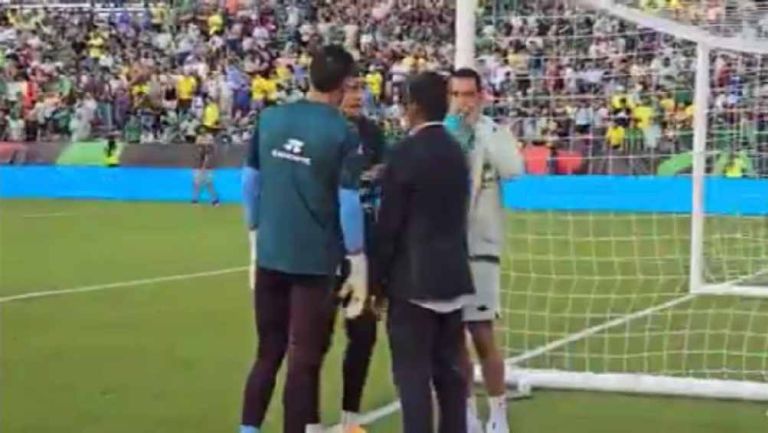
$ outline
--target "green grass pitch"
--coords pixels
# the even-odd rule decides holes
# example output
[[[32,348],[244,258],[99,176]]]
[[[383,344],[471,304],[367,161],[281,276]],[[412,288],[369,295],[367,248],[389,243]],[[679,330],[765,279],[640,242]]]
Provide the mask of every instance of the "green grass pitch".
[[[179,204],[46,201],[0,201],[0,297],[134,281],[142,284],[119,284],[103,290],[0,303],[0,431],[7,433],[205,433],[236,432],[243,381],[255,349],[250,293],[246,285],[247,246],[238,207],[217,208]],[[668,216],[513,214],[508,225],[509,239],[504,265],[505,319],[501,336],[510,357],[595,325],[685,295],[688,229],[686,219]],[[723,298],[701,298],[596,334],[525,362],[524,366],[569,368],[574,370],[654,372],[764,381],[768,343],[768,301]],[[578,392],[535,391],[532,399],[511,403],[510,421],[514,433],[755,433],[768,431],[766,404],[644,397]],[[708,245],[716,259],[711,280],[725,279],[761,269],[766,245],[749,241],[749,234],[766,235],[764,222],[716,220]],[[337,333],[336,342],[326,361],[323,376],[323,419],[328,425],[338,420],[342,333]],[[366,411],[393,401],[385,336],[381,335],[364,404]],[[276,395],[264,431],[278,432],[282,415],[280,396]],[[368,427],[372,433],[399,432],[397,413]],[[183,277],[222,269],[230,271],[210,276]],[[168,276],[182,277],[159,282],[139,281]]]

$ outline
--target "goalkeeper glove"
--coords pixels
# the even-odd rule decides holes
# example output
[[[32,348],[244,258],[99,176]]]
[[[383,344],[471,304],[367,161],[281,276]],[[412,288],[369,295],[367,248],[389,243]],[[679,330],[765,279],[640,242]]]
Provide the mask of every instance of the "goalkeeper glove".
[[[363,254],[355,254],[347,257],[349,265],[349,274],[343,283],[338,297],[345,300],[344,305],[344,314],[347,319],[353,319],[360,316],[363,312],[365,308],[368,295],[368,268],[367,257]]]
[[[256,230],[250,230],[249,233],[250,262],[249,263],[249,285],[251,290],[255,290],[256,276]]]

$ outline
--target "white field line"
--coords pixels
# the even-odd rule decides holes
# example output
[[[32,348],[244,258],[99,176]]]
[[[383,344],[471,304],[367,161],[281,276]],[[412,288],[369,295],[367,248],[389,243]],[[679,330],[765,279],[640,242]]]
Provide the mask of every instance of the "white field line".
[[[248,266],[242,266],[211,271],[151,278],[80,287],[70,289],[36,292],[0,298],[0,303],[77,293],[91,292],[123,287],[143,285],[228,274],[248,270]],[[507,360],[507,364],[515,364],[541,355],[545,353],[611,328],[648,315],[670,308],[695,298],[696,294],[689,294],[681,298],[675,299],[659,305],[627,315],[584,330]],[[360,424],[369,425],[400,410],[400,401],[395,401],[384,406],[362,414],[359,419]],[[341,425],[336,425],[330,428],[329,433],[341,432]]]
[[[213,271],[166,276],[96,285],[78,287],[69,289],[34,292],[23,294],[4,297],[0,297],[0,304],[17,301],[46,297],[50,297],[71,294],[106,290],[110,289],[159,283],[173,281],[215,276],[245,271],[249,269],[248,265],[239,267],[227,268]],[[379,408],[362,414],[359,419],[361,424],[366,425],[371,424],[398,411],[400,407],[399,401],[396,401]],[[341,426],[340,424],[331,428],[328,432],[341,432]]]
[[[76,216],[81,214],[74,212],[52,212],[50,213],[24,214],[20,215],[21,218],[29,219],[44,218],[52,218],[59,217]]]
[[[250,268],[247,266],[241,266],[239,267],[225,268],[217,270],[203,272],[182,274],[126,281],[78,287],[68,289],[44,291],[34,292],[3,297],[0,297],[0,304],[10,302],[63,295],[98,291],[119,288],[183,280],[206,277],[210,277],[245,271]]]

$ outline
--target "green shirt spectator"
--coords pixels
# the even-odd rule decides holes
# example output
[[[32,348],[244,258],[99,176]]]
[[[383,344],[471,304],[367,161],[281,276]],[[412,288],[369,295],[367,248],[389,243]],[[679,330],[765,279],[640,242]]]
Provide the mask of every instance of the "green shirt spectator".
[[[713,133],[713,139],[715,148],[719,150],[725,150],[733,148],[738,142],[739,134],[739,130],[725,125],[720,124],[720,125],[715,126]]]
[[[642,150],[644,141],[643,130],[641,129],[633,122],[633,123],[627,130],[625,138],[626,148],[630,153],[632,152]]]
[[[691,88],[687,85],[681,83],[675,90],[673,94],[674,100],[679,107],[680,105],[687,106],[693,103],[693,96]]]
[[[126,143],[136,143],[140,142],[141,138],[141,126],[140,121],[137,116],[131,116],[126,125],[124,130],[124,134]]]
[[[684,128],[677,130],[677,141],[679,145],[681,150],[691,150],[693,147],[693,131],[691,128],[685,127]]]

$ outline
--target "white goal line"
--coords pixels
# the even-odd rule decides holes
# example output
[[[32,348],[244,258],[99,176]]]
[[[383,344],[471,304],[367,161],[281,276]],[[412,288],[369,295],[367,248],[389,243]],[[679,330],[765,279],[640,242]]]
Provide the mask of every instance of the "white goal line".
[[[509,387],[514,385],[528,393],[533,388],[543,388],[565,390],[576,390],[690,397],[753,401],[768,401],[768,384],[736,380],[726,380],[707,378],[680,377],[639,373],[597,373],[523,368],[519,364],[609,329],[629,322],[679,305],[692,300],[701,295],[698,291],[676,299],[588,328],[535,349],[505,360],[505,379]],[[475,373],[476,380],[481,380],[481,371],[476,366]],[[764,297],[767,288],[762,288]]]
[[[721,283],[705,284],[700,287],[693,288],[692,291],[695,294],[701,294],[727,296],[743,296],[764,298],[768,297],[768,284],[751,284],[750,282],[756,279],[761,279],[768,276],[768,267],[747,276],[742,277]]]
[[[754,401],[768,401],[768,384],[734,380],[708,379],[685,377],[661,376],[637,373],[599,373],[563,371],[540,369],[507,369],[505,373],[506,381],[528,389],[535,388],[543,388],[563,390],[590,391],[639,394],[648,395],[661,395],[691,398],[713,398],[729,400]]]

